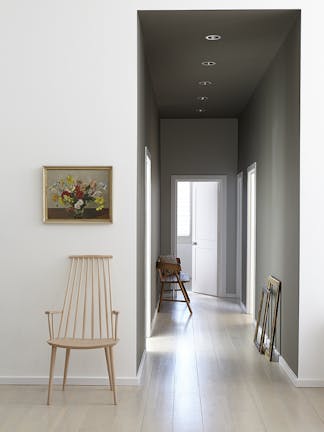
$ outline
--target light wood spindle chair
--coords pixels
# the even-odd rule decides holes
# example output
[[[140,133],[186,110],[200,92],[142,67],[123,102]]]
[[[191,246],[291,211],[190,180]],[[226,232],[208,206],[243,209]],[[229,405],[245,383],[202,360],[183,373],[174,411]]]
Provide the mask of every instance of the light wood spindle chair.
[[[118,342],[117,334],[118,314],[112,307],[112,299],[110,269],[111,255],[75,255],[70,257],[70,267],[67,286],[62,311],[45,311],[48,317],[49,335],[48,344],[52,346],[51,354],[47,404],[50,406],[56,353],[58,347],[66,349],[63,383],[63,391],[65,388],[71,349],[91,349],[102,348],[105,354],[110,386],[113,393],[113,399],[115,406],[117,402],[113,354],[113,348]],[[55,332],[54,315],[60,315],[60,319],[57,332]]]

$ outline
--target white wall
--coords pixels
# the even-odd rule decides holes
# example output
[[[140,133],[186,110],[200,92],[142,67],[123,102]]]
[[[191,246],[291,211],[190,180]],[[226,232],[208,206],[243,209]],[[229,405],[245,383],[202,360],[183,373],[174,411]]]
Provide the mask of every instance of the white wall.
[[[323,342],[324,322],[324,274],[322,270],[324,259],[323,241],[324,237],[324,202],[323,195],[324,187],[323,164],[324,152],[322,142],[324,134],[323,111],[324,89],[324,59],[322,55],[318,55],[321,49],[320,27],[324,12],[324,3],[317,3],[315,7],[303,0],[301,24],[301,138],[300,161],[300,288],[299,315],[299,367],[298,378],[305,381],[314,380],[319,384],[324,385],[324,346]]]
[[[46,325],[42,309],[60,304],[66,269],[65,257],[72,252],[111,252],[114,256],[115,305],[121,310],[121,342],[117,352],[117,375],[126,377],[135,375],[136,353],[135,347],[136,335],[135,313],[136,249],[136,41],[137,9],[207,9],[302,8],[301,169],[301,221],[299,378],[305,379],[324,380],[324,347],[322,343],[324,323],[324,278],[323,267],[324,209],[323,143],[324,59],[322,55],[322,22],[324,4],[305,0],[186,0],[126,1],[113,3],[102,0],[60,0],[55,2],[47,0],[2,0],[0,7],[0,95],[0,135],[3,181],[0,219],[1,265],[1,291],[2,297],[0,315],[1,359],[0,376],[47,375],[49,351],[45,344]],[[41,188],[40,165],[45,164],[69,164],[110,164],[114,166],[114,224],[110,226],[49,226],[41,224]],[[89,352],[82,363],[72,359],[71,368],[76,375],[100,375],[105,373],[103,358]]]
[[[130,34],[135,35],[137,22],[134,10],[116,7],[112,10],[106,1],[1,1],[0,10],[0,95],[0,129],[2,185],[5,197],[2,201],[0,214],[1,274],[0,330],[1,347],[0,376],[17,377],[47,376],[49,364],[49,348],[46,343],[47,325],[44,310],[50,308],[58,309],[62,304],[67,274],[67,256],[72,253],[108,253],[113,255],[112,274],[115,307],[120,310],[120,343],[116,351],[117,376],[125,378],[136,376],[135,348],[136,340],[135,306],[136,302],[136,133],[136,73],[129,75],[129,69],[136,71],[136,38],[119,32],[122,11]],[[114,224],[110,225],[43,225],[42,220],[42,188],[41,165],[113,165],[113,185]],[[105,357],[101,352],[73,352],[71,359],[71,376],[106,376]],[[62,355],[59,355],[56,373],[62,375]],[[124,68],[125,52],[129,66]]]

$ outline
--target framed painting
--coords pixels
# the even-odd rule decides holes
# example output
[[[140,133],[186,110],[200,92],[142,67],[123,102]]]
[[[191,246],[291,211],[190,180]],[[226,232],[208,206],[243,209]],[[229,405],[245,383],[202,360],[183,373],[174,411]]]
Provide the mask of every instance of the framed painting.
[[[43,166],[43,223],[112,223],[112,166]]]

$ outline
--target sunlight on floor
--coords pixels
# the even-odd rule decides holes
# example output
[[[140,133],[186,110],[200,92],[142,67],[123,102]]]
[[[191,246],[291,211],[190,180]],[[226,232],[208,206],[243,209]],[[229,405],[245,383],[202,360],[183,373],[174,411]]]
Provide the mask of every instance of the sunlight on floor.
[[[0,432],[38,432],[56,431],[101,432],[105,431],[118,432],[265,432],[316,432],[324,431],[324,389],[297,389],[290,382],[277,363],[270,363],[257,352],[253,344],[253,327],[250,317],[241,313],[239,306],[234,302],[191,293],[193,313],[191,318],[184,304],[164,303],[157,317],[154,332],[147,344],[147,357],[142,386],[134,387],[118,386],[118,405],[113,407],[111,393],[105,387],[83,386],[68,386],[64,393],[55,386],[52,407],[45,406],[47,390],[45,386],[0,386]]]

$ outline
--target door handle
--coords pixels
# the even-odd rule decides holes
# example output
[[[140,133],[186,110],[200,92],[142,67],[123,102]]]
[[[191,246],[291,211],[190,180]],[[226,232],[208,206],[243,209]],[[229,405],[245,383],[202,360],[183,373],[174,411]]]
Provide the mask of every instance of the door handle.
[[[192,245],[196,246],[197,244],[197,242],[193,242]]]

